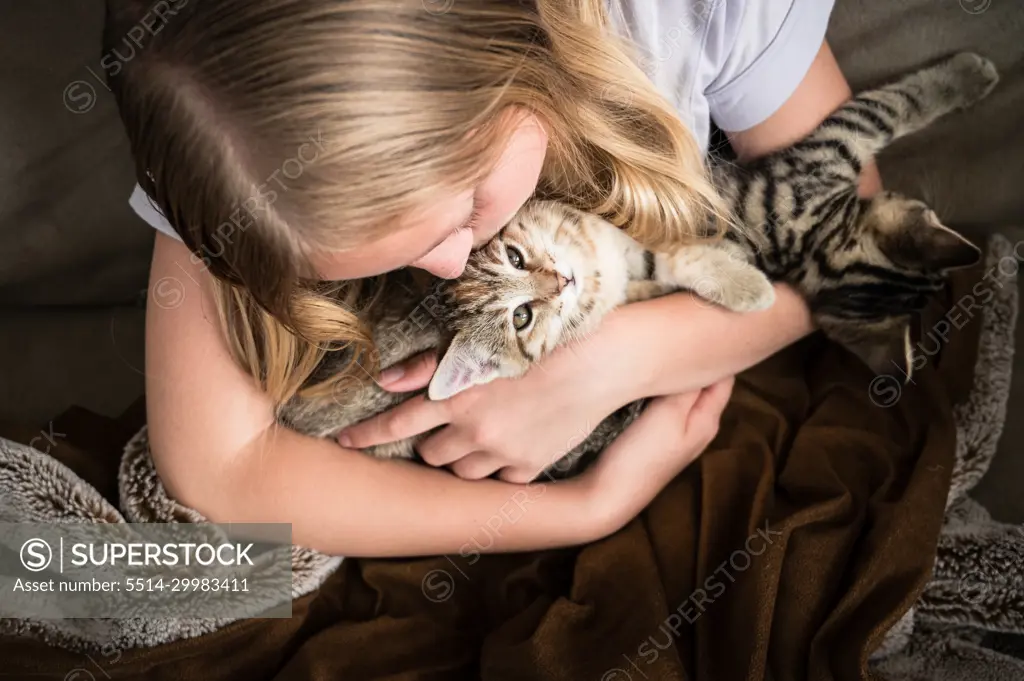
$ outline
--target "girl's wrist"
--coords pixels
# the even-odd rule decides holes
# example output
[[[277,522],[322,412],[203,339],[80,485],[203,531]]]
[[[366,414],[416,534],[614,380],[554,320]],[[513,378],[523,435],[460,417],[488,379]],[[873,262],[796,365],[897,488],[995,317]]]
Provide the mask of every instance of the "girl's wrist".
[[[617,532],[641,514],[675,475],[678,471],[669,474],[651,465],[641,464],[638,468],[636,460],[623,459],[612,465],[607,465],[607,458],[601,456],[585,474],[593,476],[589,484],[591,489],[589,511],[599,538]]]
[[[577,494],[586,525],[585,531],[588,535],[585,541],[595,541],[614,533],[629,521],[621,493],[623,486],[621,481],[609,480],[599,458],[586,471],[564,483],[579,488],[573,492]]]
[[[807,305],[800,293],[787,284],[777,283],[775,304],[768,310],[740,314],[717,308],[688,294],[679,293],[625,306],[610,314],[602,327],[603,339],[608,345],[617,344],[618,355],[608,352],[605,356],[621,358],[606,364],[605,370],[622,400],[619,406],[640,398],[685,393],[702,388],[747,369],[813,331],[814,325]]]

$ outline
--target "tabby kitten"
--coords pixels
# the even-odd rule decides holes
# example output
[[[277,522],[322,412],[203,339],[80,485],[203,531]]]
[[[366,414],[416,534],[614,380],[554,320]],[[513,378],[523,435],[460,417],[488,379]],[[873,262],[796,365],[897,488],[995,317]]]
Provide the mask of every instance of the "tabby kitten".
[[[892,141],[919,130],[945,114],[970,105],[987,96],[999,79],[992,62],[972,53],[962,53],[875,90],[863,92],[828,118],[805,140],[744,167],[720,164],[713,169],[716,185],[729,201],[744,230],[727,236],[741,254],[775,279],[790,282],[804,294],[818,326],[830,337],[850,350],[878,373],[892,373],[893,364],[909,379],[913,364],[910,325],[913,313],[923,308],[929,296],[941,288],[947,271],[977,263],[980,250],[944,225],[925,203],[887,191],[867,200],[857,197],[858,179],[863,165]]]
[[[441,347],[445,350],[427,390],[430,400],[446,399],[470,387],[504,377],[517,377],[552,350],[592,331],[609,311],[620,305],[684,289],[702,292],[713,302],[738,313],[764,309],[774,303],[774,289],[766,276],[751,264],[714,245],[694,244],[666,253],[653,254],[608,221],[549,200],[528,202],[496,237],[470,256],[465,272],[458,279],[439,283],[436,292],[411,308],[405,304],[377,323],[374,332],[382,369],[426,348]],[[350,385],[342,399],[293,400],[280,412],[279,420],[302,433],[329,438],[345,427],[374,415],[419,393],[394,394],[381,389],[368,377],[359,385]],[[596,454],[638,414],[639,403],[623,408],[600,425],[590,437],[562,460],[553,457],[552,476],[569,471],[584,454]],[[368,453],[381,457],[415,457],[413,446],[421,437],[369,448]],[[341,355],[326,359],[318,374],[340,370]],[[724,285],[708,288],[707,283],[721,281]]]

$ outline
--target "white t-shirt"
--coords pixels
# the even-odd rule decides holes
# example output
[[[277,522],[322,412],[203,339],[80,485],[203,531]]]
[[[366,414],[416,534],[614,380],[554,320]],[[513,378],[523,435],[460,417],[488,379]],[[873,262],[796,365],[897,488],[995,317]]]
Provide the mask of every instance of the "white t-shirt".
[[[769,118],[790,97],[807,72],[823,42],[834,0],[606,0],[613,26],[637,46],[642,67],[664,97],[668,98],[699,143],[703,154],[707,152],[712,121],[725,131],[746,130]],[[137,184],[129,202],[143,219],[163,233],[178,239],[172,227]]]

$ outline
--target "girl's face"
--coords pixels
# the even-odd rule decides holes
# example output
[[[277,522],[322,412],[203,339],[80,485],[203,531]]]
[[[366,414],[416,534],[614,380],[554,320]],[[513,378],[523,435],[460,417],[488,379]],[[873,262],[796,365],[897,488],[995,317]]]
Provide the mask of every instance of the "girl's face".
[[[547,148],[547,133],[535,115],[517,109],[510,120],[506,146],[494,169],[471,190],[442,196],[403,218],[393,232],[375,241],[353,249],[319,255],[314,263],[321,277],[330,280],[353,279],[376,275],[406,266],[418,267],[442,278],[455,278],[463,272],[471,249],[488,241],[509,221],[535,190]]]

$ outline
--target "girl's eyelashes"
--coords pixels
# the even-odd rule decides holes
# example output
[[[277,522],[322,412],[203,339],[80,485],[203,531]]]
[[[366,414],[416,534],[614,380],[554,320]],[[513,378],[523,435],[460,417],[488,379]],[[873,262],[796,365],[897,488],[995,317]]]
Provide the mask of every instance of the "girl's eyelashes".
[[[478,226],[478,222],[481,216],[481,213],[474,202],[474,206],[470,216],[456,231],[468,229],[471,230]]]
[[[467,229],[471,230],[477,227],[481,214],[480,205],[475,196],[474,196],[472,205],[471,214],[463,224],[456,228],[455,232]]]

